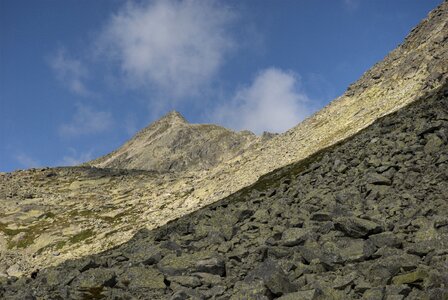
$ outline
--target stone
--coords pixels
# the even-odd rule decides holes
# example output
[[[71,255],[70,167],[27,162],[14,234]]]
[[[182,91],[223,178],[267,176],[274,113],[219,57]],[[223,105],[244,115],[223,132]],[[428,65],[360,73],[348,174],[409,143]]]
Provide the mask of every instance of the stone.
[[[362,297],[363,300],[383,300],[384,294],[384,288],[380,287],[376,288],[373,288],[366,291],[364,293]]]
[[[286,274],[281,268],[278,264],[271,260],[266,260],[248,274],[244,281],[247,282],[251,282],[257,279],[261,280],[271,293],[278,296],[295,291],[295,286],[291,283]]]
[[[260,209],[256,210],[253,216],[257,221],[264,223],[268,223],[268,221],[270,217],[269,213],[267,209]]]
[[[392,183],[392,181],[390,179],[383,175],[376,173],[369,173],[367,177],[367,183],[375,185],[391,185]]]
[[[339,290],[344,289],[348,286],[352,284],[359,275],[355,272],[352,272],[344,276],[338,276],[332,283],[332,287],[335,289]]]
[[[429,290],[429,299],[448,299],[448,288],[444,287],[446,288],[436,288]]]
[[[414,283],[418,281],[423,281],[428,275],[426,271],[421,270],[417,270],[413,272],[411,272],[406,274],[398,275],[392,278],[392,283],[396,285],[405,284],[409,284]]]
[[[437,229],[445,226],[448,226],[448,217],[441,217],[437,219],[436,219],[434,223],[434,227]]]
[[[20,277],[23,275],[23,270],[22,272],[21,267],[18,263],[11,265],[6,271],[6,272],[9,276]]]
[[[405,296],[403,295],[386,295],[385,300],[401,300],[405,299]]]
[[[330,213],[326,212],[314,212],[316,213],[312,213],[309,220],[322,222],[327,221],[331,221],[332,219],[332,217]]]
[[[238,281],[234,286],[233,293],[229,300],[269,300],[268,295],[268,290],[262,280],[258,280],[254,280],[248,283],[249,282]]]
[[[320,293],[321,292],[315,289],[310,289],[312,290],[299,291],[287,294],[277,299],[280,300],[299,300],[297,299],[306,300],[314,300]]]
[[[208,273],[204,273],[198,272],[199,273],[194,273],[191,275],[197,276],[200,280],[202,285],[209,286],[213,286],[218,285],[222,283],[222,278],[221,276]]]
[[[205,296],[203,295],[199,292],[195,290],[186,288],[179,291],[174,292],[170,299],[171,300],[196,300],[205,300]]]
[[[295,246],[304,243],[307,238],[308,238],[309,232],[307,229],[299,228],[288,228],[282,233],[281,244],[287,246]]]
[[[196,262],[195,269],[197,272],[201,272],[219,275],[220,276],[225,276],[225,262],[223,258],[219,256],[214,256],[216,257],[207,258]]]
[[[118,277],[118,281],[120,285],[130,289],[165,289],[164,276],[157,270],[153,268],[149,267],[131,267]]]
[[[111,287],[115,286],[116,282],[116,275],[114,270],[99,268],[93,268],[95,269],[90,269],[82,273],[77,277],[73,280],[73,285],[83,288]]]
[[[386,294],[389,295],[400,295],[407,296],[411,290],[411,288],[406,284],[402,284],[398,285],[387,285],[386,288]]]
[[[407,254],[402,252],[397,255],[393,255],[386,257],[382,257],[371,262],[370,266],[365,269],[365,275],[371,283],[378,285],[382,284],[386,284],[390,281],[392,277],[396,275],[402,270],[410,271],[416,269],[420,262],[420,258],[418,256]]]
[[[375,250],[371,242],[362,239],[342,238],[331,242],[327,242],[322,245],[323,253],[321,257],[322,262],[327,265],[331,266],[335,264],[340,264],[350,262],[359,262],[367,259],[372,256]]]
[[[226,290],[226,287],[224,286],[214,286],[212,287],[207,289],[200,292],[205,296],[206,299],[210,299],[211,298],[213,299],[219,296],[223,295]]]
[[[175,255],[171,254],[164,257],[157,265],[158,268],[162,273],[173,276],[178,275],[183,275],[196,272],[204,272],[218,275],[223,276],[225,275],[225,264],[224,259],[220,256],[214,254],[197,252],[193,254],[184,254],[180,256]]]
[[[376,247],[380,248],[385,246],[393,248],[400,248],[402,245],[402,240],[395,235],[394,233],[390,232],[384,232],[378,234],[370,235],[369,238]]]
[[[171,276],[166,279],[170,282],[174,282],[186,287],[193,288],[197,287],[201,285],[201,281],[197,277],[193,276]]]
[[[430,154],[438,152],[441,146],[445,144],[444,143],[443,140],[439,138],[436,134],[431,134],[429,135],[428,135],[426,144],[424,147],[425,154],[426,153]]]
[[[436,250],[439,248],[442,241],[439,239],[429,239],[431,240],[418,241],[420,242],[412,243],[407,243],[405,247],[404,248],[407,253],[414,254],[420,256],[424,256],[431,252]]]
[[[48,269],[40,272],[39,271],[38,278],[42,278],[42,282],[43,281],[51,287],[53,287],[58,285],[62,285],[64,286],[69,284],[81,273],[77,270],[70,270],[64,269],[59,271],[52,269]]]
[[[335,224],[335,228],[343,232],[348,236],[356,238],[362,238],[373,234],[382,232],[383,230],[382,226],[372,221],[367,220],[355,217],[341,217],[336,219]]]

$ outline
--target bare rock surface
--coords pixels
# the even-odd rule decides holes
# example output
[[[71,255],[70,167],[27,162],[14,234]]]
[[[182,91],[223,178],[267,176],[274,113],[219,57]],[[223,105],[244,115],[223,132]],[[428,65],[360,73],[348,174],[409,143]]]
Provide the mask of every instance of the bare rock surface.
[[[445,137],[448,129],[448,86],[447,82],[443,87],[396,112],[380,119],[348,140],[322,150],[306,159],[269,173],[253,184],[223,199],[153,230],[142,229],[129,241],[115,248],[79,259],[67,261],[58,266],[37,270],[29,277],[12,277],[0,281],[0,298],[13,299],[268,299],[448,299],[448,221],[448,141]],[[425,147],[432,139],[432,134],[444,141],[434,146],[434,151],[426,152]],[[379,173],[388,178],[388,184],[370,180],[370,173]],[[427,126],[436,123],[438,128],[422,134],[421,125]],[[340,164],[347,165],[342,173]]]
[[[172,111],[154,123],[138,132],[134,137],[114,152],[86,164],[94,167],[105,168],[151,170],[162,172],[170,172],[205,170],[241,154],[244,150],[261,139],[249,131],[235,132],[216,125],[200,124],[189,124],[180,113]]]
[[[263,175],[306,158],[359,132],[380,118],[404,107],[426,95],[431,95],[448,80],[448,2],[445,1],[414,29],[400,46],[368,71],[341,96],[310,118],[283,134],[257,137],[247,132],[236,133],[214,125],[189,124],[175,111],[143,130],[118,150],[85,166],[69,168],[35,169],[0,174],[0,281],[8,277],[35,274],[36,270],[114,247],[128,240],[141,228],[153,229],[234,193],[254,183]],[[325,262],[326,267],[346,261],[356,263],[373,255],[401,256],[390,245],[400,245],[406,252],[411,269],[415,259],[439,249],[441,243],[436,234],[448,224],[447,215],[438,215],[433,224],[423,217],[414,221],[410,228],[417,228],[412,244],[398,236],[388,236],[390,229],[377,218],[385,211],[373,208],[368,217],[341,213],[346,207],[319,207],[315,202],[322,196],[316,191],[314,197],[311,192],[305,204],[310,215],[300,212],[288,220],[293,228],[303,226],[308,219],[321,225],[320,232],[330,232],[336,237],[345,236],[335,242],[329,239],[320,250],[323,254],[316,257],[313,242],[303,243],[314,237],[313,232],[299,232],[300,236],[292,237],[293,229],[284,234],[281,227],[268,243],[283,243],[275,255],[282,256],[289,247],[301,247],[302,255],[313,261],[313,268],[321,268],[316,259]],[[448,134],[444,128],[448,115],[445,109],[433,110],[434,116],[416,119],[412,125],[419,139],[419,143],[411,143],[406,132],[396,132],[395,140],[389,140],[387,147],[401,149],[392,161],[385,160],[380,152],[365,158],[370,168],[358,171],[357,176],[366,183],[362,192],[381,197],[388,194],[393,189],[396,176],[402,177],[403,187],[410,190],[424,171],[434,171],[434,164],[443,165],[448,161],[448,155],[439,152],[446,145]],[[250,209],[243,209],[237,213],[222,216],[208,224],[204,218],[191,244],[198,249],[207,244],[231,240],[238,231],[240,222],[250,215]],[[355,185],[335,195],[335,201],[352,205],[353,209],[361,207],[376,207],[370,202],[363,203]],[[274,202],[271,207],[256,210],[253,217],[262,224],[268,224],[274,216],[281,217],[283,213],[282,205]],[[330,167],[343,178],[360,159],[354,156],[353,160],[334,159]],[[437,157],[437,161],[431,165],[406,165],[401,174],[396,166],[414,157]],[[394,212],[402,208],[394,203],[418,201],[421,195],[406,192],[396,199],[390,199],[390,210]],[[383,136],[396,126],[396,121],[389,119],[390,124],[369,141],[373,145],[380,143]],[[151,255],[147,261],[158,263],[165,249],[150,248]],[[250,257],[254,254],[237,247],[232,253],[236,257]],[[420,212],[410,206],[403,214],[408,218],[416,217]],[[216,277],[194,275],[204,282],[215,282]],[[305,294],[320,295],[318,287],[311,287]],[[66,283],[78,275],[74,270],[64,279]],[[385,291],[371,288],[369,292],[373,297]],[[169,251],[180,251],[176,244],[168,243]],[[266,195],[276,198],[279,191],[272,190]],[[238,287],[245,291],[248,283],[240,282]],[[244,230],[250,233],[257,230],[248,225]],[[179,291],[178,298],[187,297],[187,292]],[[222,290],[219,284],[214,284],[215,291]],[[429,189],[426,193],[430,199],[433,193]],[[374,253],[370,253],[379,245],[383,245]],[[341,246],[344,250],[334,254]],[[123,257],[116,260],[130,259]]]

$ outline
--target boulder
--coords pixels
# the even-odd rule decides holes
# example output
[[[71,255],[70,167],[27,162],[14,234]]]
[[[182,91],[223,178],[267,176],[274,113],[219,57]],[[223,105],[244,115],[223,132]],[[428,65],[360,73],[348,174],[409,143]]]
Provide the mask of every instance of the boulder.
[[[292,227],[294,228],[289,228],[284,231],[282,235],[281,242],[284,246],[295,246],[304,243],[306,239],[307,239],[309,234],[309,230],[308,229],[300,228],[296,228]]]
[[[372,221],[355,217],[338,217],[335,222],[335,228],[343,232],[348,236],[356,238],[362,238],[373,234],[382,232],[383,230],[382,226]]]
[[[402,245],[402,239],[401,239],[395,234],[391,232],[384,232],[378,234],[370,235],[369,238],[376,247],[380,248],[385,246],[393,248],[400,248]]]
[[[165,289],[164,276],[156,269],[149,267],[132,267],[127,270],[123,274],[118,277],[118,281],[120,285],[126,287],[130,289],[142,289],[140,288],[149,289]]]
[[[190,274],[196,272],[202,272],[214,274],[221,276],[225,276],[225,263],[224,258],[218,255],[205,252],[198,252],[191,254],[183,254],[179,256],[172,254],[165,256],[157,265],[158,269],[163,273],[167,275],[173,276]]]
[[[115,286],[116,282],[116,275],[114,270],[109,269],[97,268],[93,268],[95,269],[90,269],[82,273],[77,277],[75,279],[71,285],[76,286],[83,289],[95,288],[104,287],[111,287]]]
[[[320,294],[320,291],[316,289],[313,289],[309,290],[301,291],[290,293],[289,293],[277,299],[280,300],[299,300],[297,299],[306,300],[313,300],[317,298]]]
[[[392,183],[391,179],[383,175],[376,173],[371,173],[367,175],[367,183],[375,185],[391,185]]]
[[[267,288],[273,295],[280,296],[286,293],[295,292],[296,288],[289,279],[287,275],[275,261],[271,260],[266,260],[248,274],[244,281],[249,283],[258,280],[262,280],[263,283]]]

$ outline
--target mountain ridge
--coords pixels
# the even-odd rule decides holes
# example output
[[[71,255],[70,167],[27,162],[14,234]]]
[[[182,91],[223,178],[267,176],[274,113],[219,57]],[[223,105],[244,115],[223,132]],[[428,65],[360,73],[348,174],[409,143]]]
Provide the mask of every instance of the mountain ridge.
[[[18,276],[31,273],[34,269],[57,264],[66,260],[105,250],[127,241],[141,227],[152,229],[199,209],[255,183],[260,177],[292,163],[303,160],[322,149],[332,146],[364,129],[379,118],[398,110],[427,94],[431,94],[447,82],[448,54],[446,43],[448,36],[448,3],[444,2],[419,24],[399,47],[368,71],[340,97],[315,114],[287,132],[262,141],[247,133],[230,133],[213,125],[184,124],[180,121],[175,130],[166,135],[155,134],[159,139],[151,146],[174,146],[167,152],[159,152],[158,157],[165,159],[152,165],[151,159],[143,157],[142,161],[129,160],[125,152],[113,155],[125,154],[118,161],[121,169],[85,167],[28,170],[0,175],[0,274],[7,276]],[[221,140],[220,132],[228,139],[205,155],[208,161],[199,156],[198,141],[206,141],[212,131],[216,139]],[[197,135],[193,146],[187,142],[179,145],[188,151],[175,152],[179,134],[184,137],[191,136],[191,132]],[[221,152],[235,141],[243,141],[227,156],[212,155]],[[132,171],[135,166],[147,163],[148,169],[157,171]],[[147,141],[139,138],[141,150]],[[186,128],[191,131],[178,133]],[[173,161],[179,162],[172,166]]]
[[[29,280],[0,281],[0,296],[21,299],[33,297],[96,299],[223,299],[230,300],[355,299],[446,299],[448,295],[446,263],[448,259],[448,128],[448,82],[398,111],[383,117],[351,137],[302,160],[263,176],[259,181],[223,199],[153,230],[140,230],[130,241],[101,253],[66,262],[58,266],[35,271]]]
[[[128,141],[116,150],[102,157],[83,164],[85,166],[90,166],[104,168],[129,169],[151,170],[161,172],[173,172],[197,170],[210,168],[237,155],[253,144],[258,142],[262,139],[247,131],[237,132],[212,124],[190,124],[178,111],[171,111],[138,132]]]

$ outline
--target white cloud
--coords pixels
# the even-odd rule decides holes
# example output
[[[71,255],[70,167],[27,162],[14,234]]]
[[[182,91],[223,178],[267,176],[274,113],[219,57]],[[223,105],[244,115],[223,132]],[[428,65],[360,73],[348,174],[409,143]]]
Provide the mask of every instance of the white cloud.
[[[119,12],[113,16],[102,33],[97,45],[100,53],[106,54],[119,64],[127,81],[134,87],[155,89],[171,97],[178,98],[194,95],[200,88],[205,86],[216,74],[234,43],[229,33],[229,27],[234,19],[234,15],[227,7],[220,5],[215,1],[201,0],[187,0],[183,1],[171,0],[162,1],[157,0],[141,4],[129,3]]]
[[[71,137],[76,136],[93,134],[103,132],[111,128],[113,124],[113,120],[111,112],[97,111],[90,107],[79,103],[78,102],[76,111],[71,122],[60,126],[59,131],[60,135],[64,137]]]
[[[31,168],[38,167],[42,165],[39,161],[24,153],[20,153],[14,156],[14,157],[18,163],[24,167],[25,168]]]
[[[79,60],[68,57],[64,49],[59,49],[55,55],[55,56],[50,59],[50,65],[54,71],[58,79],[62,82],[73,92],[81,96],[90,97],[95,94],[85,87],[84,81],[88,76],[88,71],[84,64]]]
[[[308,106],[309,102],[308,97],[300,89],[300,79],[298,75],[289,71],[284,71],[274,68],[269,68],[259,73],[250,86],[240,89],[229,103],[219,107],[215,111],[213,115],[216,120],[220,123],[236,130],[240,130],[247,129],[259,134],[264,131],[275,132],[283,132],[291,128],[310,114],[311,110]]]
[[[91,160],[93,159],[93,155],[91,151],[80,153],[73,148],[69,148],[69,150],[70,154],[63,157],[61,164],[63,165],[72,166],[78,165]]]

